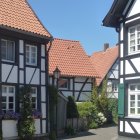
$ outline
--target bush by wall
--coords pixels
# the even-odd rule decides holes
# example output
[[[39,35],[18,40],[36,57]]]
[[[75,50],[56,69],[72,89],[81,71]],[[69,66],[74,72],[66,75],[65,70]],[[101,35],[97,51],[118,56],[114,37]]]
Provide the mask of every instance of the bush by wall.
[[[78,118],[79,116],[76,103],[75,102],[73,97],[71,96],[68,97],[67,110],[67,118]]]
[[[18,133],[21,139],[32,139],[33,136],[35,132],[35,124],[34,120],[32,116],[32,109],[31,94],[31,90],[32,90],[30,86],[24,86],[26,87],[21,87],[20,90],[20,100],[22,104],[21,107],[21,112],[20,110],[21,117],[18,123]]]

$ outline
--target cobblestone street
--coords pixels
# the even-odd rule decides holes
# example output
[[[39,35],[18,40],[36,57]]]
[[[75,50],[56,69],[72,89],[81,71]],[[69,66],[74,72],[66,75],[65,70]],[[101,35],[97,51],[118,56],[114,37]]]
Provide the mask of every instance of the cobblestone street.
[[[133,138],[123,137],[118,137],[117,130],[117,126],[110,126],[112,127],[108,127],[96,129],[89,130],[88,132],[83,132],[76,135],[72,137],[67,137],[57,139],[59,140],[137,140]]]

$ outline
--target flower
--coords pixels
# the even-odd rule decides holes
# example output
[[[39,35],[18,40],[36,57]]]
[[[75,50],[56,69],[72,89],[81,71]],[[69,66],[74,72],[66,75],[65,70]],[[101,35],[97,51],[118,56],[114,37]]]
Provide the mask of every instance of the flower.
[[[2,118],[6,120],[19,120],[20,116],[20,114],[12,111],[8,111],[5,113],[3,113],[3,117]]]

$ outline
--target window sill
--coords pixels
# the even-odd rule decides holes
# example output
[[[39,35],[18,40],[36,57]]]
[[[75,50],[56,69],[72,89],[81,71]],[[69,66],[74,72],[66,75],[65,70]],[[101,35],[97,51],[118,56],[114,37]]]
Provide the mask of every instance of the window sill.
[[[127,116],[124,118],[129,118],[136,119],[140,119],[140,115],[138,116],[139,115],[134,115],[132,116]]]

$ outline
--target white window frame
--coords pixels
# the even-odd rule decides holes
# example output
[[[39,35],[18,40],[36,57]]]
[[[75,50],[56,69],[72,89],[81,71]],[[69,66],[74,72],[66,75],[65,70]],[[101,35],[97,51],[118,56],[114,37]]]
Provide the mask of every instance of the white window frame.
[[[69,87],[69,83],[70,85],[69,80],[70,79],[64,78],[60,78],[59,82],[62,80],[66,80],[67,84],[67,87],[63,87],[59,86],[59,89],[68,89]]]
[[[26,44],[26,64],[29,65],[37,66],[37,46],[35,45]],[[36,52],[35,50],[35,57],[34,60],[35,58],[35,63],[32,63],[31,58],[32,60],[32,51],[31,53],[32,48],[35,48]],[[29,53],[29,62],[27,62],[27,53]],[[27,52],[27,47],[29,47],[29,52]]]
[[[6,92],[3,92],[3,89],[2,92],[2,97],[6,97],[6,103],[5,101],[6,105],[6,111],[11,110],[10,108],[9,110],[9,105],[10,101],[9,103],[9,97],[13,97],[13,109],[12,109],[15,113],[15,86],[2,85],[2,88],[6,87]],[[13,88],[14,92],[13,90],[13,93],[10,93],[9,91],[9,88]],[[2,110],[4,110],[3,108]],[[3,104],[3,101],[2,102]],[[12,102],[11,101],[11,103],[12,103]]]
[[[14,50],[13,51],[14,53],[13,53],[13,58],[14,58],[14,60],[10,60],[6,58],[6,59],[4,59],[2,58],[2,61],[5,61],[5,62],[12,62],[13,63],[15,62],[15,41],[12,41],[12,40],[1,39],[1,41],[5,41],[6,42],[6,57],[7,57],[7,43],[9,41],[14,43]],[[1,51],[3,50],[1,49]],[[1,54],[1,55],[3,55]],[[2,47],[2,46],[1,46]],[[2,53],[2,52],[1,52]]]
[[[31,96],[35,98],[36,98],[35,104],[35,108],[31,108],[36,110],[37,108],[37,87],[33,87],[32,86]],[[34,89],[35,91],[35,93],[32,92]]]
[[[128,116],[133,117],[140,117],[140,112],[138,115],[138,110],[136,109],[140,108],[139,106],[138,108],[138,95],[140,95],[140,89],[137,88],[139,84],[140,87],[140,83],[138,84],[129,84],[128,93]],[[135,108],[135,113],[133,114],[130,113],[130,96],[133,95],[135,96],[135,105],[134,110]],[[131,90],[130,87],[131,86],[135,86],[135,90]],[[132,106],[131,108],[133,108]]]
[[[139,23],[138,25],[130,27],[129,29],[128,27],[128,54],[133,54],[140,53],[140,48],[138,51],[138,46],[139,44],[140,45],[139,43],[138,45],[138,40],[139,38],[140,40],[140,36],[138,39],[138,32],[139,34],[140,32],[140,31],[137,31],[137,29],[140,25]],[[135,51],[131,51],[130,47],[131,49],[130,42],[130,35],[131,35],[130,31],[131,29],[135,29],[135,38],[132,40],[135,40],[135,44],[134,48],[135,46]]]
[[[118,83],[116,82],[112,82],[112,92],[118,92]],[[115,88],[113,87],[116,87],[116,91]],[[116,86],[114,86],[114,85],[115,85]]]

